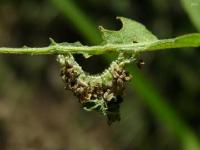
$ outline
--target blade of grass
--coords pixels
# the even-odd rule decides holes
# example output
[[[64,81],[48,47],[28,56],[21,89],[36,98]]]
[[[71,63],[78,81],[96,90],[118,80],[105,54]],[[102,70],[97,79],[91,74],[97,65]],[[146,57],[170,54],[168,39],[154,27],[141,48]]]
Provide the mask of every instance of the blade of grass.
[[[73,24],[75,28],[79,30],[82,35],[83,36],[87,39],[89,39],[88,41],[92,44],[98,44],[100,41],[101,43],[101,37],[98,33],[98,32],[95,26],[90,24],[94,24],[91,21],[88,16],[83,13],[82,13],[81,9],[78,8],[73,1],[69,0],[50,0],[55,7],[56,5],[56,7],[64,16],[68,20]]]
[[[131,83],[132,87],[144,101],[149,107],[153,114],[167,126],[177,137],[182,143],[185,150],[197,150],[200,148],[198,139],[196,135],[194,133],[187,125],[176,113],[167,103],[167,100],[162,97],[152,85],[152,83],[137,70],[131,67],[132,68],[129,68],[130,73],[134,75],[134,79]],[[72,22],[75,26],[89,42],[94,44],[98,44],[100,37],[95,26],[92,22],[76,4],[69,0],[50,0],[63,15],[71,22]],[[92,32],[97,35],[93,36],[88,36],[87,34]],[[75,16],[79,18],[79,20],[83,20],[84,22],[76,20],[78,19],[70,16]],[[107,60],[111,59],[108,57],[106,57],[106,61]],[[87,28],[87,32],[85,31],[85,27]],[[92,39],[96,36],[96,40]],[[69,7],[69,10],[65,10],[68,9]]]
[[[200,30],[200,0],[181,0],[183,6],[185,10],[188,14],[192,22],[198,30],[199,32]]]
[[[159,94],[151,82],[135,68],[131,67],[130,69],[129,67],[129,72],[134,75],[134,79],[131,83],[132,87],[134,87],[134,89],[142,98],[149,107],[155,116],[164,124],[182,141],[183,147],[186,150],[197,150],[200,148],[199,141],[198,137],[195,134],[185,123],[167,103],[166,104],[167,100]]]

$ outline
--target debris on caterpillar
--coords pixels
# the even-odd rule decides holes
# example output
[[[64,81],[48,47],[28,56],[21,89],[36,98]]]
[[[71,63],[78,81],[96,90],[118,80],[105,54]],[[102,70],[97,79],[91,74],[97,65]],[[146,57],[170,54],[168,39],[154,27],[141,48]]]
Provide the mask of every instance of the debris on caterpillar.
[[[68,53],[70,54],[64,55],[58,55],[57,60],[60,64],[61,68],[60,75],[65,84],[65,88],[72,91],[82,105],[85,110],[90,111],[94,110],[100,112],[104,115],[107,116],[108,124],[110,124],[118,120],[120,120],[119,105],[122,101],[122,96],[124,88],[125,90],[125,85],[127,81],[131,80],[131,77],[125,69],[124,70],[125,65],[135,60],[134,56],[126,58],[124,54],[120,54],[117,59],[111,63],[109,68],[106,69],[103,73],[96,75],[91,75],[85,72],[82,68],[75,60],[72,54]]]

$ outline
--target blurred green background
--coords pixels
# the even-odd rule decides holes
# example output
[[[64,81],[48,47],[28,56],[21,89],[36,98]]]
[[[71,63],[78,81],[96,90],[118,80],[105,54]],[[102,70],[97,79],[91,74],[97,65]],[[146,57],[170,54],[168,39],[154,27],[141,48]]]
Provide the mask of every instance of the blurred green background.
[[[59,67],[55,60],[55,56],[38,56],[4,55],[0,55],[0,150],[103,150],[103,149],[114,150],[200,150],[200,108],[199,110],[200,102],[200,48],[194,49],[179,49],[172,51],[165,51],[153,53],[146,53],[141,56],[146,63],[142,70],[138,70],[134,65],[129,66],[129,71],[133,74],[133,79],[125,91],[124,96],[124,101],[121,107],[121,121],[108,126],[104,118],[99,114],[94,112],[90,113],[86,112],[81,109],[77,99],[70,91],[64,91],[64,85],[59,76]],[[49,44],[48,38],[51,37],[57,42],[61,42],[65,41],[70,42],[80,41],[85,44],[92,45],[99,44],[101,40],[97,27],[100,25],[110,29],[120,29],[121,25],[115,18],[117,16],[122,16],[134,19],[142,23],[156,35],[160,38],[168,38],[183,34],[200,31],[200,0],[87,0],[0,0],[0,47],[6,46],[11,47],[33,46],[37,47],[41,46],[45,46]],[[106,56],[93,57],[87,60],[80,56],[77,56],[77,60],[83,67],[87,71],[91,73],[97,73],[106,68],[111,60]]]

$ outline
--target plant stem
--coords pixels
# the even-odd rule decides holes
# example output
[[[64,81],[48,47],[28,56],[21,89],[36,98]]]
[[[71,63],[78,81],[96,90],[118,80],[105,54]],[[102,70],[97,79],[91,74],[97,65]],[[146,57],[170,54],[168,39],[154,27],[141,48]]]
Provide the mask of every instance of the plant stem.
[[[149,51],[154,51],[172,48],[194,47],[198,47],[200,46],[200,42],[190,44],[186,44],[178,43],[177,41],[178,37],[174,39],[158,40],[157,41],[142,43],[122,44],[110,44],[94,46],[77,46],[65,44],[60,44],[54,43],[48,47],[36,48],[22,47],[24,48],[10,48],[4,47],[0,48],[0,54],[28,54],[32,55],[55,54],[63,54],[70,53],[75,54],[80,53],[84,53],[92,55],[96,55],[108,53],[114,52],[112,53],[118,53],[122,52],[129,53],[137,53]]]

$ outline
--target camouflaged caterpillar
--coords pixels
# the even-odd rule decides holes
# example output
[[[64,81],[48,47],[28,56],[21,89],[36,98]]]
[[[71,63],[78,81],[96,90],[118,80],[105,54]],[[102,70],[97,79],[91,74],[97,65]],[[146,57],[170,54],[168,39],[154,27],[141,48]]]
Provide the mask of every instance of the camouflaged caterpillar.
[[[91,75],[83,70],[81,66],[76,62],[72,54],[68,53],[70,54],[64,55],[58,55],[57,60],[61,67],[60,75],[65,84],[65,88],[70,90],[78,97],[79,101],[82,105],[85,110],[90,111],[94,110],[100,112],[104,115],[107,116],[108,124],[110,124],[115,121],[120,120],[119,105],[122,101],[122,97],[121,96],[125,87],[126,82],[132,79],[128,72],[124,69],[125,65],[134,61],[136,57],[130,56],[128,58],[123,54],[119,54],[118,58],[110,64],[110,67],[106,69],[103,73],[95,75]]]

